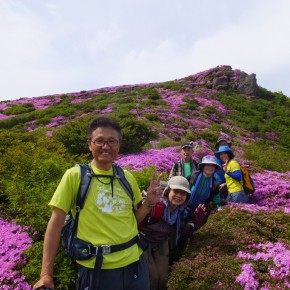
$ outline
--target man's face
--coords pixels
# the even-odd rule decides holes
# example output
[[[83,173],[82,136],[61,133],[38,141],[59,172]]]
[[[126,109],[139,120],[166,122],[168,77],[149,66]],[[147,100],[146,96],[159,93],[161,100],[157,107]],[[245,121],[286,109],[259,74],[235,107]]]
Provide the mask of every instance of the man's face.
[[[193,154],[193,148],[190,147],[186,147],[182,149],[181,152],[182,157],[185,162],[189,162],[189,161],[191,158]]]
[[[99,127],[92,132],[91,140],[88,141],[89,148],[92,153],[94,159],[93,163],[97,168],[107,170],[107,168],[111,166],[111,163],[117,159],[118,154],[120,147],[119,136],[117,131],[110,127]],[[103,146],[94,144],[97,142],[101,144],[104,142],[102,141],[107,141]],[[111,143],[117,143],[113,145],[108,145]]]

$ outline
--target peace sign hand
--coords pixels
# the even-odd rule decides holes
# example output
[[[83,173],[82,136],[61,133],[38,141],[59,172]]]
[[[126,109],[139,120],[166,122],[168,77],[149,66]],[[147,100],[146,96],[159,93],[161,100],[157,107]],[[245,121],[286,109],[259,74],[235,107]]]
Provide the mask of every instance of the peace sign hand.
[[[158,177],[156,171],[152,176],[150,184],[147,191],[147,195],[146,199],[149,205],[154,206],[160,199],[162,197],[163,189],[160,185],[160,181],[162,176],[162,174],[159,174]]]

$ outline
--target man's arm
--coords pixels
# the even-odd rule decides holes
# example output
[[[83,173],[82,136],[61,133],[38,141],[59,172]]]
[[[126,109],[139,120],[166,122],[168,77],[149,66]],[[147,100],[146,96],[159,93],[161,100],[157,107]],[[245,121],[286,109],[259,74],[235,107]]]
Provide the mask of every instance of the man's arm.
[[[134,209],[136,219],[137,221],[138,226],[150,212],[153,206],[149,203],[147,199],[144,199],[142,205],[139,207],[135,206]]]
[[[53,270],[55,258],[58,250],[61,234],[62,229],[65,221],[66,213],[62,210],[58,208],[54,208],[50,219],[48,223],[46,231],[44,240],[43,253],[42,268],[41,272],[40,279],[33,287],[33,290],[43,285],[52,289],[55,288],[53,280]]]

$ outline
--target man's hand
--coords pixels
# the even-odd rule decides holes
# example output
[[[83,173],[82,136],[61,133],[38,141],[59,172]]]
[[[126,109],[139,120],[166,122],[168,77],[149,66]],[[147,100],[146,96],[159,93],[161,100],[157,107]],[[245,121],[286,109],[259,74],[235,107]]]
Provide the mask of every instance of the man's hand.
[[[160,199],[162,196],[163,190],[161,186],[160,185],[161,173],[158,177],[156,173],[154,173],[151,179],[151,181],[144,199],[141,207],[135,207],[135,215],[138,225],[141,224],[145,217],[149,214],[151,210]]]
[[[37,283],[33,286],[33,290],[39,289],[44,290],[49,289],[53,289],[51,290],[55,289],[55,286],[53,281],[53,277],[50,276],[50,275],[43,275]]]
[[[151,205],[154,206],[160,199],[162,197],[163,189],[160,185],[160,181],[162,176],[162,174],[158,175],[158,177],[156,173],[154,173],[151,179],[151,181],[147,191],[146,201]]]

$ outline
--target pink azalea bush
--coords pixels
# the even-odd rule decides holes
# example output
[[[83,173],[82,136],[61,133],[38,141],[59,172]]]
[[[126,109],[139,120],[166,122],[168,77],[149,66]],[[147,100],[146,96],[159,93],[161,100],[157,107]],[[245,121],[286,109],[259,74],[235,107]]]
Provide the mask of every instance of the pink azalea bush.
[[[19,226],[12,222],[8,222],[0,219],[0,279],[0,289],[7,290],[30,290],[31,288],[27,282],[25,281],[25,277],[20,275],[16,268],[21,267],[26,263],[26,259],[20,254],[25,250],[31,246],[32,240],[26,232],[27,228]]]
[[[254,270],[252,265],[248,263],[246,263],[242,265],[242,271],[240,275],[236,278],[236,282],[240,283],[243,286],[245,290],[254,290],[258,289],[259,282],[256,280],[256,276],[257,276]]]
[[[286,290],[289,286],[290,270],[290,253],[289,246],[281,242],[272,243],[268,241],[268,243],[248,245],[247,249],[257,251],[254,253],[250,252],[250,253],[239,251],[237,255],[237,259],[242,259],[247,261],[251,260],[256,261],[261,260],[266,261],[271,260],[273,265],[268,267],[268,274],[275,279],[280,281],[279,282],[281,288]],[[242,272],[236,279],[236,281],[246,288],[243,289],[258,289],[259,283],[256,279],[257,275],[254,271],[252,264],[246,263],[242,265]],[[270,289],[265,285],[261,285],[262,289]]]

